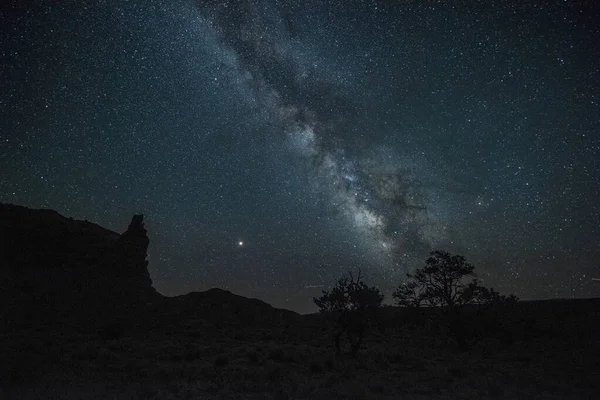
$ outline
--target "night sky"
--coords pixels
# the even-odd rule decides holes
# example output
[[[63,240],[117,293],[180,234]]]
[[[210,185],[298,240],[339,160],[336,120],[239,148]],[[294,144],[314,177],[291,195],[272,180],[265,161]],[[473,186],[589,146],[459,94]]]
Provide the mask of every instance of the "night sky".
[[[593,1],[278,1],[106,0],[102,1],[12,1],[0,5],[0,201],[38,208],[51,208],[73,218],[89,220],[119,232],[125,231],[133,213],[144,213],[150,239],[149,268],[155,287],[163,294],[172,295],[218,287],[301,312],[316,311],[311,299],[346,271],[361,269],[367,280],[387,294],[435,248],[460,253],[474,264],[485,284],[526,299],[600,296],[600,249],[600,15]]]

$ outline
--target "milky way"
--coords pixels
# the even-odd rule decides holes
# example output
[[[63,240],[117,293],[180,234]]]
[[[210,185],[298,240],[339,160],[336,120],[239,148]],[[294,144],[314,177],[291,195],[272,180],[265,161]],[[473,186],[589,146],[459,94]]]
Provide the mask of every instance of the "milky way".
[[[315,185],[327,193],[332,209],[342,215],[358,236],[363,238],[364,245],[382,268],[391,268],[396,272],[404,270],[397,268],[402,259],[394,256],[433,248],[443,235],[427,206],[427,198],[418,177],[410,170],[411,166],[399,163],[395,154],[390,149],[371,149],[368,140],[358,149],[343,139],[348,135],[344,130],[348,124],[340,124],[340,120],[351,120],[357,117],[350,114],[360,107],[352,105],[356,98],[347,99],[335,83],[325,76],[312,79],[309,75],[310,66],[297,57],[297,52],[309,51],[313,49],[295,49],[291,43],[290,32],[277,8],[264,2],[229,1],[231,2],[199,3],[199,8],[223,46],[222,54],[235,55],[235,59],[229,62],[235,73],[235,81],[243,85],[257,106],[270,112],[269,117],[276,121],[295,152],[305,158]],[[370,132],[364,132],[366,139]]]
[[[303,312],[315,311],[310,299],[347,271],[361,269],[366,279],[389,295],[407,272],[419,266],[432,248],[464,254],[474,264],[485,283],[525,298],[598,296],[600,288],[591,278],[599,274],[600,122],[599,10],[585,2],[548,3],[381,1],[254,1],[136,0],[108,2],[12,2],[0,12],[1,67],[0,136],[0,201],[55,209],[70,217],[89,220],[122,232],[133,213],[144,212],[150,236],[149,267],[156,289],[170,295],[217,286]]]

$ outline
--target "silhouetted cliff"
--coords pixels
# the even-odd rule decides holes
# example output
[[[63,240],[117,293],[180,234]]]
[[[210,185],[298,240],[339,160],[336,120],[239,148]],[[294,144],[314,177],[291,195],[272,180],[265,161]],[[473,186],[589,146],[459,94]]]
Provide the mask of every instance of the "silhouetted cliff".
[[[105,317],[131,314],[131,310],[161,300],[162,296],[154,290],[147,268],[146,256],[149,242],[143,224],[143,216],[135,214],[127,231],[121,235],[89,222],[67,218],[52,210],[36,210],[9,204],[0,204],[0,297],[4,306],[4,317],[12,321],[26,321],[34,316],[50,322],[62,322],[66,320],[76,324],[83,324],[82,320],[92,323]]]
[[[156,328],[186,325],[188,320],[200,321],[220,330],[234,326],[255,327],[286,325],[298,315],[290,311],[276,309],[261,301],[238,296],[216,288],[205,292],[195,292],[171,298],[165,298],[154,289],[148,270],[147,254],[149,242],[142,215],[134,215],[127,230],[122,235],[89,222],[67,218],[52,210],[36,210],[9,204],[0,204],[0,300],[3,306],[0,310],[0,319],[16,326],[39,324],[67,325],[93,329],[114,323]]]
[[[64,267],[83,268],[97,266],[101,258],[114,246],[120,235],[87,221],[79,221],[64,217],[55,211],[44,209],[36,210],[9,204],[0,204],[0,267],[20,271],[31,268],[59,268]]]

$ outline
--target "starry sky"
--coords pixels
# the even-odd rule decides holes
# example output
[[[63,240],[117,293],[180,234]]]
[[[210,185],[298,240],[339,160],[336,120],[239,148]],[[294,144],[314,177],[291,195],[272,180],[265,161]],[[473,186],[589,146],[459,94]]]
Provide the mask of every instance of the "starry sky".
[[[600,262],[600,14],[593,1],[400,1],[192,0],[66,1],[6,2],[0,8],[0,201],[38,208],[45,207],[122,232],[134,213],[144,213],[150,238],[149,269],[157,290],[170,296],[217,286],[299,312],[315,312],[311,299],[343,273],[361,269],[367,280],[388,295],[410,270],[422,265],[429,251],[440,248],[467,256],[485,284],[526,299],[600,296]]]

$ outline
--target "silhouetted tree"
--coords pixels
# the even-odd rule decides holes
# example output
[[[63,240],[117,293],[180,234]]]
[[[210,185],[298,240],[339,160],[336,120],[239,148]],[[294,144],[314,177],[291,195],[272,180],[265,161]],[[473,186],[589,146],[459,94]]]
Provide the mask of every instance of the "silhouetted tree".
[[[336,352],[340,355],[341,349],[341,338],[345,333],[350,344],[350,354],[354,357],[358,352],[368,328],[372,324],[384,297],[377,287],[368,287],[363,281],[360,272],[355,280],[352,274],[342,276],[330,291],[322,291],[322,296],[318,298],[313,298],[314,303],[319,307],[319,311],[324,314],[335,323],[334,339]]]
[[[415,274],[407,274],[408,281],[398,286],[392,296],[399,306],[410,307],[419,307],[423,305],[439,309],[444,321],[462,350],[468,349],[481,335],[469,337],[467,322],[464,317],[463,308],[469,305],[475,306],[477,314],[495,305],[515,302],[519,299],[515,295],[503,296],[493,289],[481,286],[475,277],[474,266],[466,261],[465,257],[451,254],[445,251],[437,250],[430,253],[431,255],[426,261],[426,267],[416,270]]]

